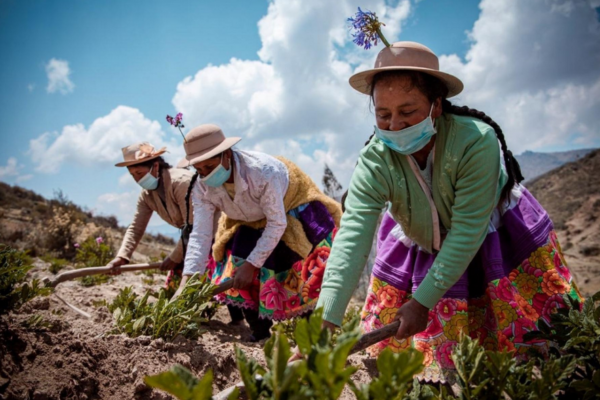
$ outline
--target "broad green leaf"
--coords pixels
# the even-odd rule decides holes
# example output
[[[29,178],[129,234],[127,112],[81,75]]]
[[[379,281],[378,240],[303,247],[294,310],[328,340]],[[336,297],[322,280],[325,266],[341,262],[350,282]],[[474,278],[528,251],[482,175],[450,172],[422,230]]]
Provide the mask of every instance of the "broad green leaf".
[[[197,383],[197,379],[186,369],[179,365],[175,365],[168,371],[152,376],[147,376],[143,379],[147,385],[165,391],[170,394],[181,400],[189,400],[192,395],[192,388]]]
[[[210,400],[212,397],[212,391],[213,373],[210,368],[192,390],[191,397],[192,400]]]

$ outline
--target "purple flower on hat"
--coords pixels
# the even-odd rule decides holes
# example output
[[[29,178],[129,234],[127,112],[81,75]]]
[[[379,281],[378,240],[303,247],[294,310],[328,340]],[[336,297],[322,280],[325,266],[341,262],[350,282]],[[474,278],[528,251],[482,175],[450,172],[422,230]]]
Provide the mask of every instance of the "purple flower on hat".
[[[167,115],[166,119],[168,123],[177,128],[178,128],[181,134],[184,139],[184,143],[186,141],[182,131],[183,130],[180,129],[185,127],[182,122],[183,115],[181,112],[176,114],[175,118],[174,118],[169,115]]]
[[[98,244],[100,244],[104,242],[103,238],[100,236],[96,238],[97,245]]]
[[[78,249],[79,247],[80,249],[80,244],[78,243],[74,243],[74,248]]]
[[[372,45],[376,46],[378,44],[378,40],[381,40],[388,48],[390,45],[381,32],[381,26],[385,26],[385,24],[379,21],[375,13],[370,11],[362,11],[360,7],[358,7],[358,11],[353,18],[351,17],[346,20],[351,23],[355,31],[352,35],[354,39],[353,42],[358,45],[367,49],[371,48]]]

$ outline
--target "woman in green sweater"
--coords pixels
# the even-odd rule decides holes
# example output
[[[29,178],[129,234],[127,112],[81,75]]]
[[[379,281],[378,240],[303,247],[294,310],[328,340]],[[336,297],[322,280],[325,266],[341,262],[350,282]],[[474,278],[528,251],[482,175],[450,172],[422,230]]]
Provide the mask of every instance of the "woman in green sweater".
[[[386,346],[397,352],[412,346],[424,352],[427,375],[443,376],[445,371],[455,369],[449,354],[462,334],[477,338],[488,349],[513,351],[522,356],[530,346],[545,347],[544,343],[528,343],[523,338],[524,333],[536,329],[540,319],[549,324],[549,314],[560,307],[567,307],[562,296],[566,294],[576,300],[581,298],[567,268],[547,213],[520,183],[522,178],[518,165],[508,150],[500,126],[482,112],[466,107],[455,107],[446,99],[459,93],[464,86],[455,76],[439,71],[437,56],[425,46],[411,42],[398,42],[380,51],[373,68],[350,77],[351,87],[372,97],[376,119],[375,132],[361,152],[345,201],[345,212],[328,261],[318,305],[324,308],[325,326],[340,325],[346,308],[366,262],[381,211],[386,209],[378,234],[378,251],[372,274],[370,288],[362,314],[364,330],[371,331],[398,319],[402,322],[396,336],[369,348],[374,357]]]

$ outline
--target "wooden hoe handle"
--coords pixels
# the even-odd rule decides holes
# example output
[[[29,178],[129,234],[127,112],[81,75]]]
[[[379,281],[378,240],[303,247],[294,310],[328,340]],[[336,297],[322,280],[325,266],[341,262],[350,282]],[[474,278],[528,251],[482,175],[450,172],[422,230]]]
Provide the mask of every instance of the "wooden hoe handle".
[[[56,276],[56,278],[52,280],[43,280],[47,287],[56,287],[59,283],[81,277],[99,274],[107,274],[111,271],[111,267],[103,266],[99,267],[82,268],[64,272]],[[121,272],[127,272],[145,270],[158,269],[162,263],[152,263],[124,265],[120,267]]]

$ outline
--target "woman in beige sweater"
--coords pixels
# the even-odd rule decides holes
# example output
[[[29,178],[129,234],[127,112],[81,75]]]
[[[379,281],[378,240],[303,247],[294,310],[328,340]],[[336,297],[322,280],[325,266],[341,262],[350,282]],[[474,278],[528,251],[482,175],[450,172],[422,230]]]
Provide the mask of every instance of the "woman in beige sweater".
[[[130,262],[132,255],[143,236],[153,212],[157,213],[166,223],[179,229],[185,230],[186,225],[191,227],[193,213],[192,204],[187,193],[193,173],[185,169],[171,167],[161,156],[166,152],[165,148],[156,151],[153,146],[147,143],[137,143],[122,149],[124,161],[115,165],[119,167],[126,167],[133,178],[143,189],[138,199],[136,211],[132,222],[127,229],[120,249],[115,259],[108,264],[112,269],[112,275],[120,275],[120,267]],[[186,243],[184,234],[168,257],[162,262],[161,269],[170,271],[167,280],[167,284],[173,280],[174,275],[181,275]]]

